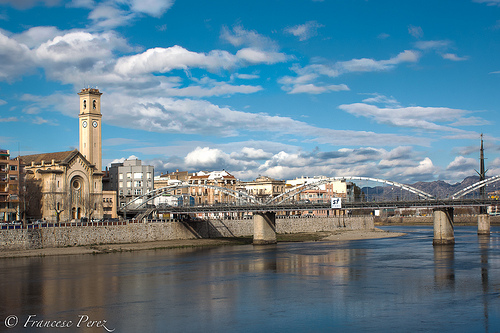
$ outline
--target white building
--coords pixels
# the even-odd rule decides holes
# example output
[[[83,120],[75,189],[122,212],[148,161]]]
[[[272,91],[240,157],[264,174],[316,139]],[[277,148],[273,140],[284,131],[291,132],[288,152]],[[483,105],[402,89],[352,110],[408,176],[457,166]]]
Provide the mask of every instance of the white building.
[[[136,198],[153,190],[154,186],[154,167],[149,165],[142,165],[141,160],[136,159],[128,159],[121,163],[112,163],[109,172],[109,189],[117,191],[117,195],[118,207],[122,207],[127,203]]]

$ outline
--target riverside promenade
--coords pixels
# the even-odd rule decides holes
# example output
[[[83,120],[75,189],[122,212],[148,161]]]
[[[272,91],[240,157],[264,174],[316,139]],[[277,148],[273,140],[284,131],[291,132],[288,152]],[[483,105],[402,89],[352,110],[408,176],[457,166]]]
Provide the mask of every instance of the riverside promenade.
[[[43,227],[36,229],[22,229],[0,230],[0,251],[21,250],[35,250],[39,249],[90,246],[106,244],[140,243],[164,241],[246,237],[253,237],[254,225],[251,219],[236,220],[232,219],[211,219],[176,222],[164,222],[160,221],[144,223],[128,223],[121,225],[96,225],[88,224],[84,226],[61,226]],[[356,216],[354,217],[327,217],[285,218],[276,219],[276,233],[281,234],[315,233],[322,232],[334,232],[344,230],[374,230],[374,220],[372,216]]]

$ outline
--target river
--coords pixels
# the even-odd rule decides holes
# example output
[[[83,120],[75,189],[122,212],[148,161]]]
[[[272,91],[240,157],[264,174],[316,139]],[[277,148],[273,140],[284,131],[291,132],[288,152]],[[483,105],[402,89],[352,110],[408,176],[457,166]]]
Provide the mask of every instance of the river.
[[[338,242],[281,243],[269,246],[255,246],[251,245],[154,250],[105,254],[0,259],[0,331],[17,332],[264,332],[499,332],[500,325],[500,228],[492,227],[492,236],[479,238],[475,227],[455,227],[456,246],[432,246],[433,227],[402,227],[383,227],[382,229],[409,233],[404,237]]]

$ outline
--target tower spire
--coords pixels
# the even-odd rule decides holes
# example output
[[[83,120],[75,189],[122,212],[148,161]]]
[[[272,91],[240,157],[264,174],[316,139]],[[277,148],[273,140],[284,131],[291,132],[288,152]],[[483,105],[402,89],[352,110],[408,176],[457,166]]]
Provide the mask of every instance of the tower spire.
[[[485,161],[484,154],[483,135],[481,132],[480,158],[480,170],[479,172],[476,170],[479,176],[479,181],[482,181],[486,179],[486,175],[487,169],[486,171],[485,166],[484,159]],[[481,199],[485,199],[485,186],[480,187],[480,197]],[[483,214],[485,213],[485,207],[481,206],[480,209],[480,213]]]

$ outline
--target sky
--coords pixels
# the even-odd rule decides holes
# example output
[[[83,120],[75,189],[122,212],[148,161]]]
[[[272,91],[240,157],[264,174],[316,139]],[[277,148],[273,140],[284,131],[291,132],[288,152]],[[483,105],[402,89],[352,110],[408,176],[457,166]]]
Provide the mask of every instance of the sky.
[[[88,87],[98,88],[102,93],[103,166],[133,156],[154,167],[157,174],[178,170],[197,171],[225,170],[242,180],[252,180],[262,174],[279,180],[304,176],[365,176],[407,183],[440,180],[453,183],[475,174],[479,167],[480,134],[484,134],[487,177],[500,174],[499,110],[500,66],[500,0],[287,0],[102,0],[0,0],[0,148],[9,149],[14,156],[78,149],[79,90]]]

